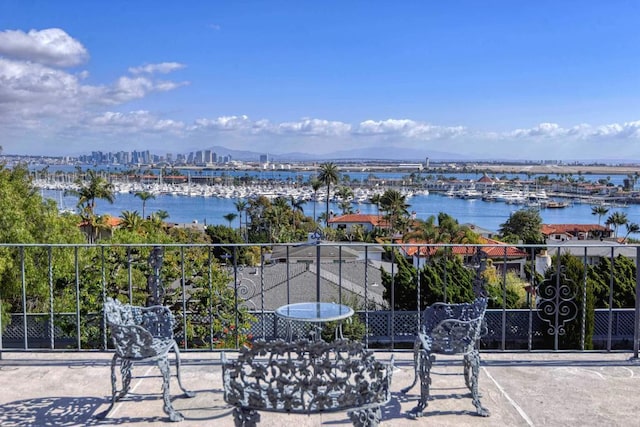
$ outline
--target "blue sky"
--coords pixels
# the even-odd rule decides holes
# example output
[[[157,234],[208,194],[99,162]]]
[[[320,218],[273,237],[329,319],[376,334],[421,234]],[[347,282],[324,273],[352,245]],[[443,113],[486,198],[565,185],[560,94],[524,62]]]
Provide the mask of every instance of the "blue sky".
[[[0,143],[5,154],[75,155],[93,151],[148,150],[158,154],[183,153],[215,145],[267,153],[301,152],[326,154],[341,150],[371,148],[371,152],[454,153],[473,158],[504,158],[538,160],[607,159],[640,159],[640,1],[444,1],[183,1],[67,1],[0,0]]]

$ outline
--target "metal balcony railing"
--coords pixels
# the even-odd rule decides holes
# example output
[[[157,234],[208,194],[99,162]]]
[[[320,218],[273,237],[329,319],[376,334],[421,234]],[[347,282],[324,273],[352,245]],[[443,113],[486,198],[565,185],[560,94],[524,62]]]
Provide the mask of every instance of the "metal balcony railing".
[[[170,306],[178,321],[177,336],[184,350],[208,350],[238,346],[256,337],[268,339],[285,337],[287,325],[273,313],[281,305],[305,301],[324,301],[348,304],[357,312],[352,322],[362,326],[362,338],[369,347],[399,349],[411,347],[424,304],[434,298],[449,301],[478,290],[479,281],[484,291],[490,286],[493,302],[486,314],[487,332],[479,343],[484,350],[632,350],[638,358],[640,310],[638,306],[640,245],[576,244],[513,247],[504,245],[429,245],[342,243],[187,245],[74,245],[0,244],[0,350],[102,350],[109,347],[101,306],[107,295],[138,304],[162,303]],[[305,335],[310,325],[294,324],[294,335]],[[427,275],[415,273],[428,265],[438,265]],[[159,264],[151,262],[154,250],[163,253]],[[565,254],[573,254],[573,266],[564,263]],[[571,268],[580,270],[580,276],[570,273]]]

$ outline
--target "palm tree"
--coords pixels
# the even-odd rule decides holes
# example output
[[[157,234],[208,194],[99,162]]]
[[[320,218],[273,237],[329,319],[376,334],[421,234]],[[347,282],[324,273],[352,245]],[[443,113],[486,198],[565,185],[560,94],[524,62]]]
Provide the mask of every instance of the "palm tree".
[[[326,224],[328,227],[329,213],[330,189],[332,184],[336,184],[339,179],[339,173],[338,168],[336,164],[332,162],[327,162],[320,165],[318,179],[322,184],[326,186],[327,190],[326,205]]]
[[[636,223],[632,222],[630,222],[625,224],[626,229],[626,233],[623,240],[625,242],[630,234],[640,232],[640,225]]]
[[[374,195],[369,198],[370,203],[375,204],[376,206],[377,214],[379,217],[380,204],[381,198],[381,194],[377,193],[374,194]]]
[[[306,202],[305,200],[301,199],[297,199],[292,196],[290,196],[290,201],[291,207],[293,211],[294,230],[297,229],[297,221],[296,221],[298,217],[303,217],[304,215],[304,209],[303,207]]]
[[[313,221],[317,221],[316,214],[316,210],[317,194],[318,190],[323,186],[322,182],[315,178],[312,178],[310,182],[314,195],[313,202],[314,200],[313,209]]]
[[[597,215],[598,217],[598,225],[600,225],[601,219],[601,218],[609,212],[609,209],[602,205],[596,205],[598,206],[593,206],[591,209],[593,215]]]
[[[86,176],[84,180],[79,176],[75,181],[78,187],[77,189],[68,189],[65,193],[78,196],[78,206],[82,220],[89,226],[89,230],[88,237],[89,243],[93,243],[97,232],[103,225],[100,219],[95,214],[96,199],[103,199],[112,204],[115,200],[115,193],[113,185],[103,177],[97,174],[95,170],[87,170]]]
[[[163,221],[169,218],[170,214],[165,210],[159,210],[154,213],[154,215],[161,221]]]
[[[146,218],[145,213],[145,209],[147,200],[151,199],[155,199],[155,195],[147,191],[139,191],[134,194],[134,196],[140,198],[142,201],[142,219]]]
[[[238,215],[235,213],[229,213],[223,216],[229,223],[229,227],[231,228],[232,227],[232,223]]]
[[[121,212],[120,218],[123,220],[120,226],[124,229],[132,231],[137,231],[142,228],[143,219],[137,211],[130,211],[126,210]]]
[[[246,213],[245,208],[246,210],[248,204],[246,200],[242,199],[238,199],[234,204],[238,213],[239,221],[239,229],[241,234],[242,232],[242,213],[244,212],[246,216]],[[245,228],[246,226],[246,220],[245,222]]]
[[[78,196],[78,207],[82,210],[84,210],[90,214],[95,214],[96,199],[103,199],[112,204],[115,200],[115,191],[113,185],[103,177],[98,175],[95,170],[87,170],[85,181],[79,177],[76,180],[76,184],[78,185],[78,189],[71,189],[67,190],[67,193]]]
[[[408,209],[410,205],[406,203],[406,196],[397,190],[389,189],[382,194],[380,201],[381,209],[387,213],[386,217],[389,219],[390,228],[392,232],[400,227],[401,218],[408,216]]]
[[[619,226],[624,225],[628,223],[628,219],[627,214],[622,212],[616,211],[609,216],[606,221],[605,224],[609,226],[613,225],[614,229],[614,234],[617,239]]]

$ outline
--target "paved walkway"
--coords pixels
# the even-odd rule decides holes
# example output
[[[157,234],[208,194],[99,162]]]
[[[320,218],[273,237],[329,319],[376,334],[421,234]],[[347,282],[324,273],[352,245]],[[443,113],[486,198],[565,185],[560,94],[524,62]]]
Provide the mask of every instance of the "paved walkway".
[[[492,412],[489,418],[477,417],[461,374],[462,368],[458,359],[439,357],[432,372],[432,396],[427,417],[415,421],[407,419],[405,413],[414,406],[419,394],[418,385],[405,396],[397,392],[410,383],[413,375],[411,353],[395,352],[397,370],[393,378],[393,399],[383,410],[383,426],[625,426],[640,425],[640,364],[627,353],[482,353],[480,384],[483,405]],[[153,426],[169,424],[162,410],[161,381],[155,365],[138,365],[133,369],[132,394],[119,402],[106,420],[95,420],[94,415],[105,409],[110,392],[110,354],[102,352],[64,353],[34,353],[4,352],[0,361],[0,423],[3,427],[18,426],[74,426],[97,425]],[[173,377],[172,386],[174,408],[184,413],[185,421],[174,425],[181,427],[211,425],[218,427],[234,426],[231,411],[222,398],[220,354],[208,353],[183,353],[183,384],[197,393],[196,398],[188,399],[175,396],[179,390]],[[345,412],[310,416],[262,413],[260,426],[349,426],[350,422]],[[389,352],[376,352],[376,357],[382,360],[390,358]]]

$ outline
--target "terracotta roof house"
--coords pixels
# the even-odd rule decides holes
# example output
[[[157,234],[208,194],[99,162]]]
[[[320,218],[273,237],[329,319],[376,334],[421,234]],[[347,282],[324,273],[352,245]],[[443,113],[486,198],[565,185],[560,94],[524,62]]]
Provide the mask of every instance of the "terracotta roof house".
[[[382,215],[366,214],[345,214],[347,215],[336,216],[329,219],[328,224],[332,229],[342,229],[348,232],[356,225],[362,226],[365,232],[370,232],[377,228],[388,228],[388,221],[384,219]]]
[[[513,246],[491,239],[480,236],[480,244],[486,244],[492,246],[481,246],[481,250],[487,254],[487,258],[492,261],[493,266],[501,273],[504,271],[513,271],[521,277],[524,277],[524,269],[527,259],[527,252]],[[412,241],[410,246],[405,246],[401,248],[407,256],[412,258],[414,267],[421,268],[431,256],[435,255],[441,247],[428,245],[420,246],[420,242]],[[453,253],[462,257],[465,263],[469,263],[476,252],[477,246],[451,246]]]
[[[557,247],[551,248],[549,250],[550,255],[556,255],[558,251],[564,254],[570,254],[579,258],[584,261],[587,265],[596,265],[604,258],[608,258],[622,256],[635,260],[637,257],[637,248],[634,246],[630,246],[613,241],[603,241],[599,240],[588,240],[580,241],[579,246],[572,246],[575,242],[568,241],[557,243]]]
[[[88,221],[84,221],[79,224],[78,225],[81,231],[87,236],[89,240],[96,241],[105,238],[111,237],[115,228],[119,227],[123,220],[121,218],[108,215],[103,216],[104,223],[107,227],[101,227],[96,230],[91,227]],[[91,235],[93,232],[93,236]],[[97,236],[95,235],[97,232]]]
[[[612,231],[610,228],[597,224],[542,224],[541,231],[547,243],[554,243],[575,240],[581,240],[604,239],[611,237]]]

